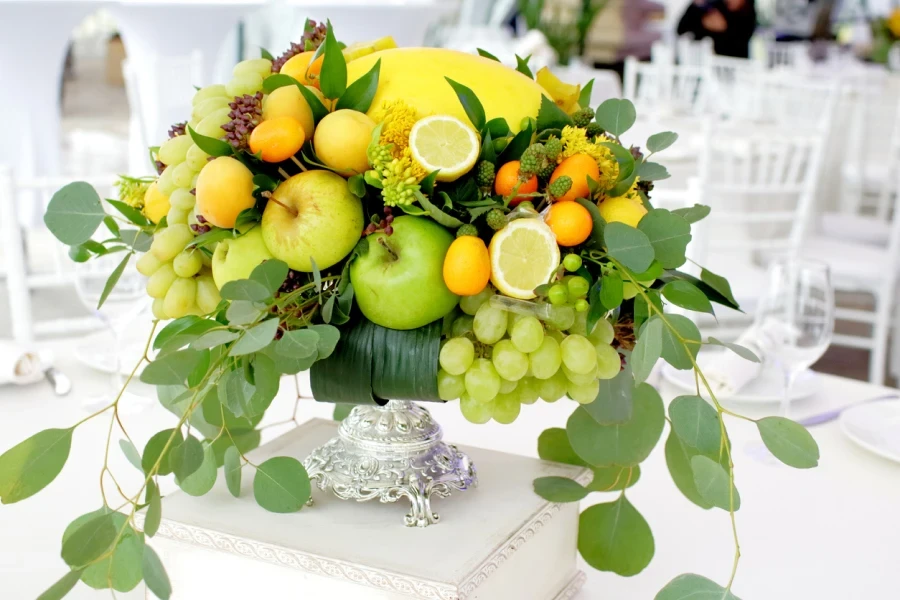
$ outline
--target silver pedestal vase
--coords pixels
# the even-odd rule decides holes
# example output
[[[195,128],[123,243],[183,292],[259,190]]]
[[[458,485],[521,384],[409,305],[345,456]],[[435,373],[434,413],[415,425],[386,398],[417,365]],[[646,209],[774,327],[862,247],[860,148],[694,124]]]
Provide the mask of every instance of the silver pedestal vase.
[[[341,423],[337,437],[313,451],[303,463],[310,477],[321,490],[330,490],[341,499],[363,501],[377,499],[384,503],[394,502],[406,497],[412,506],[404,519],[406,525],[424,527],[438,522],[440,517],[431,508],[431,496],[446,498],[455,490],[461,491],[477,485],[477,473],[469,458],[454,446],[442,442],[442,429],[425,408],[411,402],[391,400],[384,406],[356,406]]]

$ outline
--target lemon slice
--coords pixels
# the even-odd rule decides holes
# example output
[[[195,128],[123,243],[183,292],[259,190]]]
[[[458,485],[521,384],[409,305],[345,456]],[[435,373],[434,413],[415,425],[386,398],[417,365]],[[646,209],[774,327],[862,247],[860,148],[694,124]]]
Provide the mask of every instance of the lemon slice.
[[[555,237],[550,228],[539,219],[525,218],[515,220],[494,235],[491,241],[489,250],[492,270],[491,279],[495,287],[507,296],[520,299],[531,299],[535,297],[534,289],[540,285],[548,282],[551,276],[560,264],[560,252]]]
[[[445,182],[454,181],[472,169],[476,162],[479,154],[480,144],[477,134],[472,128],[456,118],[445,115],[437,115],[418,120],[411,130],[409,142],[413,157],[426,171],[431,172],[440,169],[436,180]]]

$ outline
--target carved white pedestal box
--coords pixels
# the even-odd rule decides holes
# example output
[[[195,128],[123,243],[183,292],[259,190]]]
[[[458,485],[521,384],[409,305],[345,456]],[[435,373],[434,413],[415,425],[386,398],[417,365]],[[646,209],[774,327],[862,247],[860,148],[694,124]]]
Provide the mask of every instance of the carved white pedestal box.
[[[434,498],[433,509],[441,515],[440,523],[424,528],[402,526],[403,518],[409,507],[406,501],[389,504],[347,501],[313,488],[314,505],[294,514],[270,514],[255,504],[252,488],[253,468],[245,467],[240,499],[229,495],[221,475],[213,492],[195,499],[179,492],[164,499],[162,526],[151,542],[160,552],[173,584],[173,600],[229,599],[392,600],[567,600],[575,596],[585,577],[576,567],[578,503],[550,504],[533,493],[532,482],[536,477],[555,475],[574,477],[586,482],[587,470],[488,450],[463,447],[478,469],[479,486],[444,499]],[[249,457],[257,463],[277,454],[301,459],[336,434],[337,423],[315,419],[253,452]]]

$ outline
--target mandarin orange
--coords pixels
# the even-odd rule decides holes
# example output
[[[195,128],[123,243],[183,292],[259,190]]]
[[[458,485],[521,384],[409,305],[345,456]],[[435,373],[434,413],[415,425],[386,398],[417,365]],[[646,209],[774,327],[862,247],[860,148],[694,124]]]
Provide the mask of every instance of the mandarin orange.
[[[550,179],[550,184],[563,175],[571,177],[573,183],[569,191],[555,201],[558,202],[571,201],[577,198],[590,198],[590,192],[587,179],[589,177],[595,181],[599,180],[600,174],[597,162],[587,154],[575,154],[562,161],[553,172]]]

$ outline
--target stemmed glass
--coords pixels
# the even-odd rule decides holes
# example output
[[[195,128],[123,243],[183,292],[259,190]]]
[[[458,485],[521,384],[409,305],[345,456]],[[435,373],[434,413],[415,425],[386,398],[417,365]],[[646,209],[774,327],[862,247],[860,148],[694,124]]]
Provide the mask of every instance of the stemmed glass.
[[[126,328],[134,325],[135,320],[148,306],[148,298],[145,291],[146,278],[137,271],[132,259],[124,270],[100,309],[98,305],[107,281],[123,259],[123,254],[116,253],[98,257],[83,263],[76,263],[74,271],[74,282],[77,295],[83,305],[103,323],[112,336],[112,347],[97,352],[104,367],[111,369],[113,393],[117,394],[124,384],[121,371],[122,337]],[[85,398],[81,405],[88,410],[97,410],[110,403],[114,397],[105,394],[97,397]],[[149,405],[150,401],[139,396],[129,397],[128,405],[134,409],[139,410]],[[96,351],[95,347],[81,351]]]
[[[756,327],[763,339],[767,355],[781,370],[784,380],[784,393],[779,414],[788,417],[792,388],[798,375],[817,361],[823,355],[830,344],[834,328],[834,295],[828,266],[822,262],[793,258],[775,260],[768,270],[768,287],[759,307],[756,317]]]

